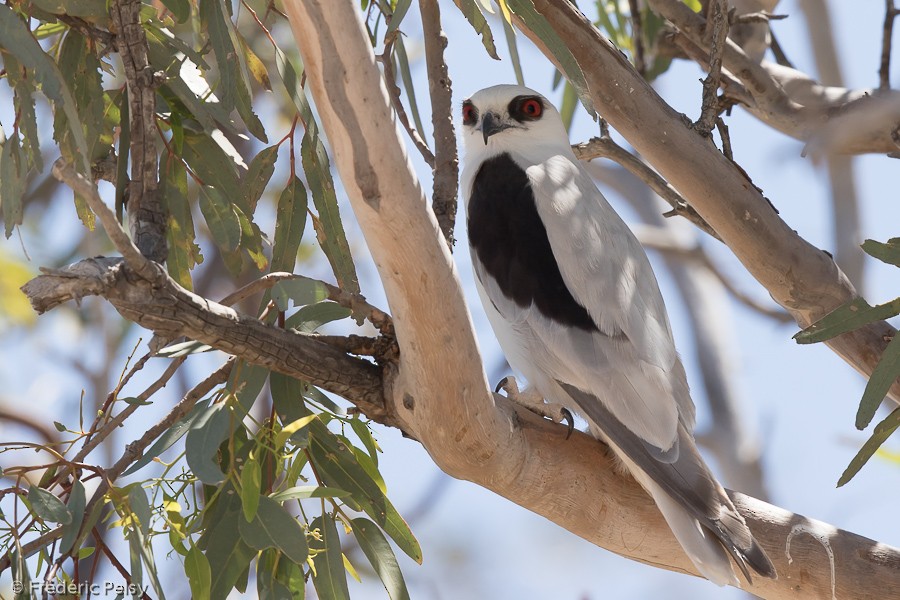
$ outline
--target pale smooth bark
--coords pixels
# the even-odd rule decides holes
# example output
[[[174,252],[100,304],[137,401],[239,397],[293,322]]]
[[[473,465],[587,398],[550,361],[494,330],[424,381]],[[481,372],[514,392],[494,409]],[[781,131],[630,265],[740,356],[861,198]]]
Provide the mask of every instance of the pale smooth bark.
[[[386,397],[409,432],[421,441],[438,465],[453,476],[478,483],[546,517],[590,541],[628,557],[671,570],[696,573],[664,523],[654,504],[633,480],[617,473],[603,445],[580,433],[565,442],[563,429],[512,407],[489,392],[454,265],[406,155],[370,45],[353,0],[308,0],[284,4],[305,64],[309,86],[336,158],[335,162],[382,279],[393,314],[401,356],[398,373],[388,381]],[[738,494],[735,500],[780,573],[778,581],[755,579],[752,592],[766,598],[878,597],[900,593],[897,571],[900,555],[897,550]],[[721,229],[731,235],[743,222],[743,214],[717,216]],[[693,141],[682,148],[674,145],[684,135],[672,132],[678,139],[664,144],[667,149],[691,150]],[[817,265],[831,279],[841,279],[836,268]],[[725,181],[734,188],[751,187],[731,175]],[[771,238],[787,229],[783,224],[772,234],[754,244],[774,243]],[[787,302],[798,315],[809,312],[796,302]],[[787,275],[779,273],[777,279],[788,285]],[[829,545],[830,553],[823,553],[821,543]],[[728,218],[736,219],[737,225],[727,226]]]

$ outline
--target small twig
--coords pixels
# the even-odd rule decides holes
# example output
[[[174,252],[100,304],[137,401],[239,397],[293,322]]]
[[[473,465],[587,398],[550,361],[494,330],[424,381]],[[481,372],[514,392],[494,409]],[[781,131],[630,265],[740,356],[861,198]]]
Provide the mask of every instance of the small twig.
[[[769,23],[770,21],[787,19],[789,15],[785,14],[774,14],[767,11],[760,11],[758,12],[745,13],[743,14],[734,16],[732,20],[733,25],[734,24]]]
[[[699,119],[694,124],[694,129],[704,137],[709,137],[720,112],[718,97],[718,92],[722,67],[722,57],[725,47],[729,29],[727,13],[728,9],[726,0],[711,0],[709,7],[709,13],[711,13],[712,31],[706,33],[711,35],[710,42],[709,73],[703,81],[703,89],[701,113]],[[707,18],[707,27],[711,21]]]
[[[277,272],[267,274],[245,285],[221,299],[218,303],[227,306],[231,306],[256,294],[262,292],[271,288],[279,282],[297,278],[298,276],[294,274],[285,272]]]
[[[684,217],[703,231],[716,239],[722,241],[720,237],[711,227],[668,182],[639,158],[617,144],[606,134],[602,137],[593,138],[586,143],[574,145],[573,149],[578,159],[587,161],[596,158],[607,158],[621,165],[648,185],[657,194],[674,208],[666,216],[680,215]]]
[[[881,62],[879,72],[879,89],[886,90],[890,88],[890,67],[893,29],[895,18],[900,12],[895,5],[894,0],[886,0],[886,12],[883,27],[883,34],[881,58]]]
[[[633,57],[635,68],[642,77],[645,77],[646,71],[644,41],[644,35],[640,8],[638,0],[629,0],[629,6],[632,24],[632,39],[634,47]]]
[[[422,137],[410,121],[402,101],[400,89],[396,82],[396,73],[394,72],[392,59],[393,41],[389,41],[385,46],[383,54],[376,56],[376,60],[382,64],[384,79],[393,106],[402,125],[427,164],[433,169],[435,165],[435,157]]]
[[[716,117],[716,127],[720,135],[722,143],[722,152],[732,163],[734,161],[730,137],[728,128],[724,121],[721,117]]]
[[[454,232],[457,210],[457,201],[459,170],[459,162],[453,118],[452,97],[452,84],[444,57],[444,50],[448,43],[446,35],[442,29],[439,6],[437,0],[419,0],[425,46],[426,65],[430,90],[435,148],[435,158],[433,182],[432,207],[438,223],[451,252],[455,243]]]

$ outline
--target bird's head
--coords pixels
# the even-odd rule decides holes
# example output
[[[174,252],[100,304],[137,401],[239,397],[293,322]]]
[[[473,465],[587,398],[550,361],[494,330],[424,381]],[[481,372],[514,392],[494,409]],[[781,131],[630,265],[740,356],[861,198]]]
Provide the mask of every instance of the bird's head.
[[[478,91],[462,104],[463,137],[467,155],[490,155],[505,151],[528,148],[537,145],[547,145],[569,148],[568,136],[558,111],[545,97],[526,87],[514,85],[498,85]]]

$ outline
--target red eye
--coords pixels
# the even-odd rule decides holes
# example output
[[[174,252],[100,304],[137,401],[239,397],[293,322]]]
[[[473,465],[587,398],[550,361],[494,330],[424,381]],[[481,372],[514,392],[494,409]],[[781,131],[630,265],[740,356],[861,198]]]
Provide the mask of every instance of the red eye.
[[[468,101],[463,104],[462,109],[463,123],[466,125],[473,125],[476,121],[478,116],[478,112],[476,108]]]
[[[542,113],[543,107],[540,101],[534,98],[531,98],[524,101],[521,106],[521,112],[529,118],[536,119],[540,117]]]

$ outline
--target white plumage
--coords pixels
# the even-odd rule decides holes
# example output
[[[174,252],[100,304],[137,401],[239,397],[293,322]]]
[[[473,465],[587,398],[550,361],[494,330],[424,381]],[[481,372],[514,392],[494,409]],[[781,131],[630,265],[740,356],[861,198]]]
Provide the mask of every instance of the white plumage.
[[[546,99],[526,87],[502,85],[479,91],[463,104],[465,160],[461,186],[466,197],[472,258],[479,295],[495,332],[511,366],[528,380],[531,389],[549,402],[561,404],[585,418],[592,434],[608,443],[640,484],[651,494],[687,554],[706,577],[720,585],[737,583],[729,554],[749,579],[748,567],[765,576],[774,577],[774,569],[743,520],[698,453],[693,438],[695,415],[683,367],[677,354],[662,297],[647,257],[638,241],[602,195],[572,151],[559,113]]]

